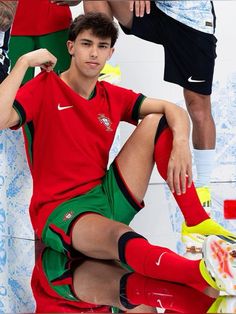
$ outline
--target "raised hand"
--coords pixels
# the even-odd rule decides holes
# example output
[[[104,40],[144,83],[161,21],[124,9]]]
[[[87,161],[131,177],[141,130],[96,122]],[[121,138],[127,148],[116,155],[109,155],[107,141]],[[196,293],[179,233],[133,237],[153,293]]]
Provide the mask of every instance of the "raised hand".
[[[150,6],[150,0],[149,1],[141,0],[136,0],[134,1],[129,1],[130,5],[129,4],[130,10],[130,11],[134,11],[136,16],[139,17],[143,17],[145,13],[149,14],[151,9]]]
[[[53,55],[46,49],[39,49],[34,51],[33,51],[26,54],[21,57],[27,64],[28,67],[34,67],[38,66],[47,71],[48,72],[52,71],[57,61],[57,58]]]

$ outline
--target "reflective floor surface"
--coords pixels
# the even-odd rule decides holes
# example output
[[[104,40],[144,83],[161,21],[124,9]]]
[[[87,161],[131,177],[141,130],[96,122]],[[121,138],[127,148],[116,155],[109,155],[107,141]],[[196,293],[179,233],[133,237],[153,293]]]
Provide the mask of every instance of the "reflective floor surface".
[[[0,241],[0,313],[65,313],[98,312],[102,313],[113,312],[156,312],[181,313],[236,313],[236,298],[222,296],[216,299],[207,296],[192,288],[174,283],[151,279],[132,272],[115,261],[105,261],[89,259],[82,257],[73,260],[69,260],[61,254],[46,248],[38,241],[1,236]],[[156,205],[147,202],[148,209],[145,220],[143,214],[132,223],[133,227],[147,236],[151,242],[162,245],[183,253],[183,247],[179,245],[180,238],[177,227],[177,223],[173,225],[174,217],[180,225],[180,221],[177,214],[173,214],[171,210],[167,210],[168,206],[175,207],[174,203],[168,203],[168,198],[162,200],[162,209],[156,216]],[[233,231],[235,224],[235,220],[227,221],[223,219],[222,203],[223,198],[216,197],[222,189],[222,185],[216,184],[213,191],[213,203],[218,206],[217,217]],[[232,184],[224,185],[227,198],[233,197],[235,189],[231,189]],[[156,190],[156,186],[150,186],[148,200]],[[187,256],[194,259],[201,256]],[[165,188],[161,193],[165,193]]]

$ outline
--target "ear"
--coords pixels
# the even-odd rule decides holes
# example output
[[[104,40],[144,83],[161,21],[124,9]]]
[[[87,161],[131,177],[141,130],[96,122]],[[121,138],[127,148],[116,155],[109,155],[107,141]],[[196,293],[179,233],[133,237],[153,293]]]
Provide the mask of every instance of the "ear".
[[[72,41],[68,40],[67,43],[67,48],[70,55],[73,56],[74,54],[74,41]]]
[[[110,52],[107,58],[108,61],[112,56],[114,52],[115,48],[114,50],[114,46],[113,48],[110,48]]]

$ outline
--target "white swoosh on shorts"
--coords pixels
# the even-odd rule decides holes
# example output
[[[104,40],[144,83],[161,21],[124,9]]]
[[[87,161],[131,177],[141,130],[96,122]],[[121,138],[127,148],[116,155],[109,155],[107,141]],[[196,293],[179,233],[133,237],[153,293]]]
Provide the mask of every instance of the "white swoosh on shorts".
[[[192,79],[192,77],[191,75],[188,79],[188,82],[195,83],[201,83],[207,81],[205,80],[196,80]]]

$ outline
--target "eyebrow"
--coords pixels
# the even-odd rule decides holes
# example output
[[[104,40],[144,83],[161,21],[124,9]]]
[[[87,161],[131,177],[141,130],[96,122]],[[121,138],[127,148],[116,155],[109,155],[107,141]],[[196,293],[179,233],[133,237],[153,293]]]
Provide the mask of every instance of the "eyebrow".
[[[93,41],[85,38],[83,38],[79,40],[81,41],[79,42],[93,43]],[[100,43],[99,41],[99,44],[108,45],[109,47],[110,43],[110,42],[105,41],[101,41]]]

